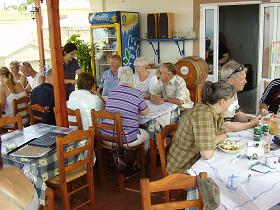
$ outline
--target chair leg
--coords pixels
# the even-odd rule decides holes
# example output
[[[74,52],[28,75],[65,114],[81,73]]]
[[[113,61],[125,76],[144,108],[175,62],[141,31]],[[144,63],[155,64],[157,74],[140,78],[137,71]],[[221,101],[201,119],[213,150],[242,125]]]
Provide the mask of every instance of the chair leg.
[[[150,139],[150,168],[151,172],[150,175],[153,176],[155,175],[156,171],[156,145],[153,139]]]
[[[88,192],[88,196],[90,201],[89,206],[90,208],[88,209],[94,209],[94,201],[95,203],[94,194],[94,183],[93,172],[93,168],[91,168],[90,171],[87,176],[88,180],[89,187]],[[91,165],[90,167],[92,167]]]
[[[64,210],[70,210],[70,205],[69,200],[67,187],[66,182],[64,185],[60,187],[62,195],[62,199],[63,207]]]
[[[142,144],[142,147],[141,145],[139,153],[140,157],[140,176],[141,178],[145,178],[145,153],[144,144]]]
[[[124,173],[120,173],[116,174],[118,175],[119,186],[119,190],[120,192],[124,192],[125,188],[124,183],[125,185],[124,181],[125,183]]]
[[[105,185],[105,179],[104,164],[102,148],[98,148],[97,152],[98,158],[98,166],[99,176],[101,187],[104,187]]]
[[[164,192],[165,194],[165,201],[166,203],[170,202],[170,191],[166,191]]]

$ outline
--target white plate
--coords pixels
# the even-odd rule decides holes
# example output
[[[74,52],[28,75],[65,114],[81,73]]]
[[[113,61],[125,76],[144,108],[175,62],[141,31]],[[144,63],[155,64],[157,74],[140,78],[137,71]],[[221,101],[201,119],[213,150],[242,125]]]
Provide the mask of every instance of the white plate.
[[[220,147],[221,145],[220,143],[218,146],[219,149],[226,153],[232,153],[230,154],[238,153],[242,151],[243,151],[244,147],[244,145],[241,146],[243,146],[242,149],[238,150],[227,150]]]

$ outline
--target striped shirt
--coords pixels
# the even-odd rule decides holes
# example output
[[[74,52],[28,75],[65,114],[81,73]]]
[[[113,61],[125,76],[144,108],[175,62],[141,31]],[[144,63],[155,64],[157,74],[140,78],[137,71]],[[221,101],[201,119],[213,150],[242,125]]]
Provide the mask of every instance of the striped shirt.
[[[279,107],[280,101],[280,79],[276,79],[271,82],[270,83],[265,90],[260,101],[260,102],[265,104],[268,105],[269,109],[267,110],[275,112],[273,113],[276,113]]]
[[[106,110],[114,113],[119,112],[121,113],[123,129],[124,133],[126,136],[127,142],[131,142],[137,140],[137,134],[139,134],[139,116],[140,112],[146,109],[148,105],[146,103],[141,92],[142,91],[122,85],[117,86],[119,87],[114,88],[109,92],[105,108]],[[104,130],[104,135],[113,135],[113,133],[109,131]],[[109,124],[114,124],[109,120],[102,121]],[[124,143],[126,143],[125,141],[124,139]]]

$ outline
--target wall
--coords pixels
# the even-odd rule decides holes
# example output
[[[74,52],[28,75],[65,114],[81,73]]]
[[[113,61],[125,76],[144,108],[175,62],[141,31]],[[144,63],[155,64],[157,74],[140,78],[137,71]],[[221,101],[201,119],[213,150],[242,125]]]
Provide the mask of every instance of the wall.
[[[146,19],[147,13],[164,12],[173,12],[174,14],[175,23],[174,30],[179,31],[181,35],[186,35],[193,27],[193,0],[178,0],[174,1],[170,0],[107,0],[102,1],[98,0],[90,0],[91,10],[92,12],[97,11],[132,11],[140,13],[140,37],[144,39],[147,28]],[[176,62],[178,57],[180,57],[177,46],[171,42],[169,43],[161,43],[161,62]],[[156,59],[151,46],[146,41],[141,41],[141,55],[145,57],[150,63],[154,63]],[[186,56],[192,55],[192,41],[187,41],[185,44]]]

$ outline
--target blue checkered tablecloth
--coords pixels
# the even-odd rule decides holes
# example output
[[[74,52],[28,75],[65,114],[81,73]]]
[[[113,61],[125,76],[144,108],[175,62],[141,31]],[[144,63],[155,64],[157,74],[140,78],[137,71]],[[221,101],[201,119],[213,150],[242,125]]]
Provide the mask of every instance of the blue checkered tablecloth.
[[[4,164],[11,165],[23,170],[24,173],[34,185],[39,197],[39,201],[43,206],[45,203],[45,199],[46,181],[55,176],[58,175],[57,155],[55,149],[42,157],[38,158],[29,158],[13,157],[7,154],[16,147],[18,147],[24,144],[34,138],[36,138],[45,134],[48,132],[58,132],[67,134],[74,130],[72,129],[59,127],[50,125],[42,124],[36,124],[23,129],[23,130],[14,132],[1,136],[2,142],[2,156]],[[84,153],[84,154],[79,155],[65,159],[65,165],[68,165],[81,159],[85,158],[88,155]],[[65,148],[66,151],[70,151],[78,147],[85,145],[86,141],[82,140]]]

